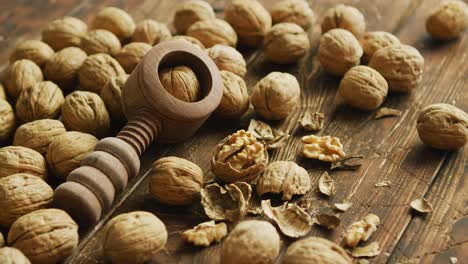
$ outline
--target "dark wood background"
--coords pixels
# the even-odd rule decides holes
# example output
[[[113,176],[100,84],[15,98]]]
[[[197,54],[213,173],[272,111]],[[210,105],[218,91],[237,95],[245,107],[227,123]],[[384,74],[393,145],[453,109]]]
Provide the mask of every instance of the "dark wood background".
[[[292,136],[284,148],[271,152],[271,160],[294,160],[308,170],[315,189],[320,173],[328,169],[328,164],[303,159],[300,154],[300,137],[306,133],[298,127],[298,120],[307,108],[326,113],[325,127],[319,134],[339,137],[345,146],[346,153],[366,155],[363,166],[355,172],[345,171],[331,173],[338,183],[338,194],[327,201],[317,196],[324,204],[345,201],[353,202],[353,207],[341,215],[342,225],[332,232],[314,226],[309,235],[320,236],[341,243],[345,228],[371,212],[380,216],[382,224],[370,240],[379,242],[382,254],[369,260],[373,263],[393,263],[409,261],[413,263],[450,263],[450,257],[458,257],[458,263],[468,263],[468,183],[466,179],[467,148],[451,152],[440,151],[424,146],[419,139],[415,127],[418,112],[426,105],[440,102],[449,103],[468,111],[468,36],[466,32],[458,39],[440,44],[431,40],[424,28],[425,18],[439,0],[367,0],[357,1],[315,0],[309,2],[319,21],[326,9],[338,3],[347,3],[356,6],[365,14],[369,31],[380,30],[395,33],[402,42],[416,47],[425,58],[425,70],[422,85],[410,94],[390,94],[383,106],[400,109],[403,113],[401,117],[373,120],[374,113],[355,110],[343,105],[336,95],[339,80],[324,73],[316,57],[320,32],[319,24],[308,30],[312,47],[308,55],[296,65],[280,66],[269,64],[261,50],[243,50],[248,66],[246,81],[250,89],[260,78],[272,71],[284,71],[295,75],[301,84],[302,92],[300,105],[284,122],[274,123],[275,127],[287,130]],[[81,230],[81,242],[75,253],[68,259],[68,263],[102,263],[102,226],[109,218],[121,213],[137,210],[146,210],[154,213],[165,222],[169,233],[166,249],[155,256],[151,263],[219,263],[220,243],[205,249],[192,247],[181,241],[179,233],[207,219],[198,206],[184,207],[169,207],[161,205],[149,198],[147,173],[150,162],[163,156],[172,155],[186,158],[200,165],[205,172],[207,180],[212,177],[209,164],[210,154],[217,142],[243,126],[240,122],[219,120],[211,118],[197,134],[185,142],[172,145],[155,144],[144,154],[141,173],[117,199],[113,208],[93,230]],[[89,23],[99,8],[112,5],[125,9],[138,21],[148,17],[170,24],[175,5],[183,1],[167,0],[14,0],[0,0],[0,61],[6,63],[10,52],[16,42],[39,37],[41,29],[52,20],[67,15],[79,17]],[[410,211],[409,204],[412,200],[421,197],[428,199],[434,206],[434,212],[424,216]],[[225,1],[210,0],[217,13],[221,18]],[[393,186],[376,188],[373,184],[389,179]],[[282,253],[292,240],[283,237]],[[271,6],[274,0],[262,0],[265,7]]]

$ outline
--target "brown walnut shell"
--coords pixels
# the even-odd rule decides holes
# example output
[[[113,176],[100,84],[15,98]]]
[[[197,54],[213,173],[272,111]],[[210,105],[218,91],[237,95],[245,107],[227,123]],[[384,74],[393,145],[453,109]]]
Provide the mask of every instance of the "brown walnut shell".
[[[0,99],[0,142],[3,142],[9,139],[11,135],[14,131],[16,126],[16,120],[14,110],[11,106],[6,100]]]
[[[23,41],[16,45],[10,57],[10,63],[14,63],[12,62],[23,59],[27,59],[32,61],[38,65],[42,67],[50,58],[54,54],[54,50],[47,44],[39,40],[27,40]]]
[[[294,23],[306,30],[315,23],[315,15],[314,13],[306,1],[300,0],[284,0],[278,2],[271,7],[270,12],[272,18],[273,24],[276,24],[286,22]]]
[[[220,116],[226,118],[239,118],[248,110],[249,104],[249,99],[248,90],[246,85],[243,79],[237,75],[229,71],[222,70],[220,71],[223,82],[223,95],[220,103],[217,108],[215,112]]]
[[[44,156],[46,155],[49,144],[57,137],[66,132],[64,125],[59,120],[47,119],[41,119],[43,120],[38,120],[21,125],[16,131],[14,136],[13,145],[17,146],[21,146],[30,148],[40,153]]]
[[[199,21],[206,20],[210,20],[215,19],[215,13],[213,9],[210,4],[204,1],[196,0],[192,0],[194,1],[189,1],[179,4],[176,9],[173,20],[173,24],[176,29],[177,33],[181,34],[185,34],[188,28],[195,23]]]
[[[24,59],[22,59],[14,62],[7,70],[5,78],[5,84],[7,89],[8,95],[13,98],[17,98],[21,93],[24,90],[31,87],[35,84],[44,80],[43,74],[39,66],[32,61]]]
[[[279,64],[288,64],[296,62],[307,53],[310,48],[309,39],[306,32],[298,25],[291,23],[279,23],[269,29],[266,34],[263,42],[263,46],[266,56],[273,62]]]
[[[123,41],[131,37],[135,29],[135,24],[132,18],[128,13],[123,10],[119,8],[113,7],[106,7],[98,12],[92,24],[93,29],[104,29],[109,31],[113,33],[119,40]]]
[[[199,40],[204,46],[208,48],[213,46],[217,44],[226,45],[234,47],[236,46],[238,40],[237,35],[233,28],[226,21],[219,19],[215,19],[211,20],[207,20],[199,21],[190,26],[187,31],[187,35],[195,38]]]
[[[388,32],[380,31],[375,31],[371,32],[366,32],[360,40],[361,45],[364,53],[363,58],[364,62],[369,62],[374,53],[378,50],[387,47],[395,45],[399,45],[401,44],[398,38],[392,34]]]
[[[366,25],[365,19],[362,13],[355,7],[342,4],[339,4],[327,10],[324,15],[321,26],[323,34],[332,29],[341,28],[350,31],[357,38],[359,38],[365,33]]]
[[[24,173],[38,177],[44,180],[47,178],[47,165],[44,157],[38,152],[32,149],[20,146],[8,146],[6,147],[0,148],[0,178],[2,178],[13,174],[20,173]]]
[[[453,39],[457,37],[467,28],[468,22],[468,5],[463,1],[457,0],[443,1],[437,8],[426,20],[426,29],[431,36],[435,39],[440,40],[448,40]]]
[[[151,19],[146,19],[136,25],[136,28],[132,36],[132,42],[143,42],[148,44],[152,46],[157,44],[163,41],[170,39],[172,35],[168,27],[164,24]]]
[[[77,18],[71,17],[64,17],[64,18],[55,20],[49,23],[46,27],[42,32],[42,40],[46,43],[56,51],[69,47],[73,46],[78,47],[80,44],[82,39],[85,35],[88,29],[87,25],[81,20]]]
[[[194,102],[198,100],[201,92],[200,84],[194,71],[190,68],[186,66],[177,66],[172,68],[166,68],[162,69],[159,73],[159,77],[160,81],[163,86],[171,95],[180,100],[187,102]]]
[[[183,41],[194,45],[198,47],[203,50],[205,50],[206,47],[197,39],[193,37],[184,35],[180,35],[178,36],[174,36],[168,39],[168,41]]]
[[[297,241],[290,245],[287,250],[283,257],[282,263],[286,264],[299,263],[309,263],[332,264],[352,264],[352,259],[348,256],[346,252],[342,247],[335,243],[326,239],[318,237],[309,237]]]
[[[241,77],[243,77],[247,71],[246,67],[246,63],[241,53],[234,48],[229,46],[223,45],[216,45],[206,50],[209,57],[214,61],[217,66],[219,70],[229,71],[236,74]]]
[[[78,74],[80,85],[82,89],[93,92],[99,93],[102,88],[113,76],[117,76],[125,74],[125,71],[119,63],[113,58],[109,55],[100,53],[101,54],[95,54],[88,57],[80,68]]]
[[[121,44],[118,38],[111,32],[107,30],[101,29],[95,29],[97,30],[92,30],[87,33],[82,39],[80,47],[84,51],[89,55],[100,53],[106,53],[111,55],[115,55],[121,48]]]
[[[13,247],[5,247],[1,248],[0,246],[0,263],[5,264],[31,264],[31,263],[27,257],[19,250]]]
[[[126,45],[115,54],[115,58],[129,75],[146,54],[152,47],[152,46],[146,43],[140,42],[133,42]]]
[[[112,77],[101,90],[100,96],[104,102],[106,107],[109,112],[112,121],[121,121],[126,120],[124,113],[123,113],[121,100],[122,92],[123,87],[129,76],[130,75],[124,74],[126,75],[121,75]]]
[[[0,99],[5,100],[7,100],[7,97],[4,85],[1,82],[0,85]]]
[[[47,79],[57,84],[62,90],[67,91],[73,90],[77,86],[78,82],[78,72],[83,64],[87,57],[86,53],[78,47],[69,47],[61,50],[54,54],[50,59],[45,65],[44,69],[44,73]]]

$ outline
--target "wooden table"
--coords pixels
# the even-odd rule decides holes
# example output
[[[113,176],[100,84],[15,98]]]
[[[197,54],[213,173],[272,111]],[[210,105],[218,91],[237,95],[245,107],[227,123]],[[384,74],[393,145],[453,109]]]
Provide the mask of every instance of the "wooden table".
[[[325,10],[337,3],[348,3],[356,6],[365,14],[369,31],[380,30],[395,33],[402,42],[416,47],[425,58],[425,70],[422,85],[410,94],[390,94],[383,106],[401,109],[403,116],[374,120],[374,113],[355,110],[344,105],[335,94],[340,80],[324,73],[316,57],[321,28],[316,24],[309,32],[312,47],[309,54],[296,65],[280,66],[269,64],[261,50],[245,50],[244,55],[248,65],[247,83],[250,88],[261,78],[272,71],[284,71],[295,75],[302,86],[301,103],[285,122],[274,123],[275,127],[288,131],[292,136],[285,147],[271,152],[271,160],[294,160],[308,170],[315,190],[320,173],[330,168],[327,164],[303,159],[300,154],[300,137],[306,133],[298,125],[298,120],[308,108],[326,113],[325,128],[318,134],[338,136],[344,144],[347,153],[361,154],[366,156],[363,166],[358,171],[343,171],[331,173],[338,183],[338,193],[328,201],[316,196],[325,203],[351,201],[354,207],[341,214],[342,225],[332,232],[314,226],[309,235],[325,237],[337,242],[341,241],[346,227],[371,212],[380,216],[382,224],[370,240],[379,242],[382,254],[369,260],[373,263],[396,263],[410,260],[414,263],[450,263],[450,257],[458,257],[458,263],[468,263],[468,182],[466,178],[467,148],[451,152],[434,150],[422,144],[418,137],[415,126],[418,113],[425,105],[441,102],[453,104],[464,110],[468,111],[468,32],[456,40],[444,43],[436,43],[429,38],[424,27],[425,18],[439,0],[369,0],[355,1],[315,0],[309,2],[320,21]],[[131,181],[123,194],[118,197],[113,208],[93,230],[81,230],[81,242],[77,251],[69,258],[68,263],[102,263],[102,226],[111,216],[135,210],[147,210],[161,218],[168,228],[169,236],[165,251],[159,252],[151,263],[218,263],[221,243],[205,249],[191,247],[181,241],[179,233],[207,219],[198,206],[176,208],[160,205],[148,197],[148,167],[153,160],[170,155],[186,158],[200,165],[206,173],[207,179],[212,177],[210,170],[210,153],[219,140],[243,126],[236,121],[224,121],[211,118],[197,134],[185,142],[173,145],[155,144],[144,156],[140,175]],[[6,62],[12,48],[17,41],[39,37],[40,31],[49,21],[67,15],[79,17],[89,23],[99,8],[112,5],[127,9],[137,22],[147,17],[170,24],[175,6],[180,1],[166,0],[131,0],[127,1],[107,0],[34,0],[10,1],[2,0],[0,4],[0,61]],[[408,206],[411,201],[423,197],[434,205],[433,213],[426,215],[415,214]],[[224,1],[211,1],[218,15],[222,17]],[[384,180],[392,181],[391,187],[375,187],[374,184]],[[283,237],[282,253],[292,240]],[[267,7],[276,1],[263,0]]]

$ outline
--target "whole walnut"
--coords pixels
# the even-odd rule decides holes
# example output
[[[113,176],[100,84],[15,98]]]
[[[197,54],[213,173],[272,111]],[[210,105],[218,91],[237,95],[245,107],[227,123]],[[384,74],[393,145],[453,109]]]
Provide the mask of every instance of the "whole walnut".
[[[10,63],[14,63],[12,62],[23,59],[27,59],[32,61],[38,65],[42,67],[50,58],[54,54],[54,50],[46,43],[39,40],[27,40],[21,42],[17,44],[10,56]]]
[[[7,69],[5,79],[5,84],[7,89],[8,95],[13,98],[17,98],[24,89],[31,87],[35,84],[44,80],[41,68],[32,61],[26,59],[22,59],[16,61]]]
[[[5,100],[7,100],[7,97],[5,89],[2,83],[0,83],[0,99]]]
[[[62,119],[65,126],[68,130],[72,130],[91,134],[99,138],[105,137],[108,133],[110,128],[110,119],[109,114],[102,99],[95,93],[83,91],[76,91],[66,96],[64,104],[62,106]]]
[[[178,35],[180,36],[175,36],[168,39],[166,40],[171,41],[182,41],[187,42],[196,46],[203,50],[205,50],[205,46],[197,39],[193,37],[182,35]]]
[[[0,143],[2,143],[9,139],[11,134],[14,132],[16,125],[16,120],[14,111],[10,104],[6,100],[0,99]]]
[[[0,263],[5,264],[31,264],[31,263],[25,255],[19,250],[13,247],[0,247]]]
[[[339,76],[343,75],[351,68],[360,64],[360,59],[363,54],[363,50],[359,42],[353,34],[346,30],[337,28],[339,29],[333,29],[322,35],[318,53],[318,57],[321,64],[327,72]]]
[[[83,64],[87,57],[86,53],[79,48],[75,47],[69,47],[61,50],[54,54],[50,59],[45,65],[44,69],[44,73],[47,79],[57,84],[62,90],[67,91],[73,90],[77,86],[78,80],[78,72],[80,68]]]
[[[177,66],[173,68],[168,68],[162,69],[159,73],[159,77],[160,81],[163,86],[171,95],[180,100],[187,102],[194,102],[198,100],[201,92],[200,85],[196,75],[193,70],[186,66]]]
[[[5,243],[3,236],[3,235],[0,231],[0,248],[4,247]],[[1,252],[0,254],[1,256]]]
[[[80,47],[84,51],[89,55],[100,53],[106,53],[112,55],[116,54],[121,48],[121,44],[118,38],[111,32],[107,30],[101,29],[95,29],[97,30],[92,30],[87,33],[82,39]]]
[[[462,110],[450,104],[439,103],[430,105],[424,108],[419,114],[416,127],[420,138],[424,143],[438,149],[448,150],[462,148],[468,142],[468,114]]]
[[[468,5],[464,1],[456,0],[448,0],[450,1],[445,1],[440,5],[437,8],[426,20],[426,29],[431,36],[435,39],[440,40],[449,40],[457,37],[467,28],[468,22]]]
[[[387,32],[381,31],[375,31],[371,32],[366,32],[360,40],[361,45],[363,49],[364,54],[363,59],[365,62],[369,62],[369,61],[375,52],[380,49],[387,47],[401,44],[398,38],[392,34]]]
[[[151,196],[161,203],[172,205],[187,205],[192,203],[198,199],[198,193],[199,194],[204,182],[203,177],[203,172],[199,166],[187,160],[176,157],[164,157],[154,162],[149,173],[150,177],[150,183],[149,187]]]
[[[151,19],[146,19],[137,24],[134,32],[132,36],[132,42],[143,42],[148,44],[152,46],[170,38],[172,35],[168,27],[164,24]]]
[[[250,220],[238,223],[225,240],[222,246],[221,253],[221,263],[226,264],[243,263],[243,264],[266,263],[273,263],[279,254],[281,242],[278,234],[274,226],[267,221]]]
[[[75,131],[71,131],[63,134],[53,140],[49,146],[46,158],[49,169],[56,176],[65,180],[70,172],[79,167],[80,163],[86,155],[92,152],[98,142],[98,139],[92,135]]]
[[[22,91],[16,102],[16,112],[18,119],[24,123],[42,119],[53,119],[58,117],[60,113],[61,107],[64,101],[64,97],[62,92],[56,84],[50,81],[38,82],[33,86]]]
[[[306,1],[300,0],[284,0],[278,2],[271,7],[270,12],[272,19],[273,24],[288,22],[297,24],[305,30],[315,23],[315,17],[314,13]]]
[[[291,244],[288,248],[282,259],[282,263],[286,264],[301,263],[310,263],[333,264],[352,264],[352,259],[348,256],[346,252],[342,247],[335,243],[326,239],[318,237],[309,237],[297,241]]]
[[[217,108],[215,112],[220,116],[226,118],[239,118],[248,110],[249,104],[249,97],[247,88],[245,83],[243,79],[237,75],[231,72],[222,70],[220,72],[223,82],[223,95],[220,103]]]
[[[378,108],[382,104],[386,97],[388,92],[388,86],[387,82],[381,74],[375,70],[367,66],[355,66],[348,71],[341,80],[339,87],[338,92],[347,104],[360,109],[367,110],[373,110]]]
[[[45,160],[43,156],[38,152],[32,149],[20,146],[7,146],[0,149],[0,178],[2,178],[13,174],[20,173],[24,173],[38,177],[44,180],[47,178],[47,165]]]
[[[78,71],[78,75],[81,88],[88,91],[99,93],[102,88],[113,76],[117,76],[125,74],[125,71],[119,63],[113,58],[109,54],[99,54],[89,55]]]
[[[152,47],[152,46],[146,43],[142,42],[133,42],[126,45],[115,54],[115,58],[124,69],[129,75],[137,65],[146,54]]]
[[[239,38],[239,42],[244,45],[251,47],[256,47],[261,45],[264,36],[270,28],[272,24],[272,18],[266,9],[256,0],[234,0],[228,5],[227,5],[224,11],[224,19],[233,27]]]
[[[66,132],[64,125],[59,120],[47,119],[43,119],[30,122],[22,125],[16,130],[13,142],[13,145],[17,146],[21,146],[25,147],[30,148],[40,153],[44,156],[46,155],[49,144],[57,137]]]
[[[28,214],[21,217],[12,225],[8,234],[8,244],[20,250],[35,264],[54,264],[60,262],[70,255],[76,247],[79,241],[78,226],[72,218],[64,211],[57,209],[41,209]]]
[[[421,82],[424,68],[424,59],[418,50],[408,45],[399,45],[380,49],[373,55],[368,65],[376,70],[387,80],[390,91],[399,92],[408,92],[418,87]]]
[[[128,13],[121,9],[114,7],[106,7],[97,13],[96,17],[92,23],[92,27],[95,29],[104,29],[109,31],[113,33],[119,40],[123,41],[131,37],[136,27],[134,22],[132,18]]]
[[[176,9],[173,20],[173,24],[176,29],[177,33],[181,34],[185,34],[188,28],[193,24],[199,21],[215,19],[215,13],[213,9],[210,4],[205,1],[193,0],[179,4]]]
[[[38,177],[24,173],[17,174],[14,174],[6,177],[0,178],[0,205],[2,209],[0,212],[0,226],[8,227],[20,217],[34,211],[48,207],[51,203],[53,198],[53,190],[45,181]]]
[[[267,58],[273,62],[279,64],[289,64],[297,61],[306,54],[310,47],[309,39],[306,32],[298,25],[291,23],[279,23],[270,28],[267,32],[264,39],[263,46]]]
[[[42,32],[42,40],[46,43],[56,51],[58,51],[64,48],[72,46],[79,46],[88,29],[87,25],[81,20],[77,18],[71,17],[64,17],[64,18],[55,20],[49,23],[46,27]]]
[[[195,38],[199,40],[204,46],[208,48],[218,44],[226,45],[235,47],[237,43],[237,37],[236,33],[229,23],[223,20],[219,19],[214,19],[212,20],[205,20],[199,21],[190,26],[187,31],[187,35]]]
[[[246,67],[246,63],[241,53],[234,48],[229,46],[223,45],[216,45],[206,50],[210,58],[214,61],[217,66],[219,70],[229,71],[241,77],[243,77],[247,71]]]
[[[163,248],[166,243],[168,235],[164,223],[157,217],[151,213],[142,211],[137,211],[118,215],[111,220],[104,226],[104,244],[103,246],[105,255],[114,263],[118,264],[120,263],[125,264],[129,263],[140,264],[144,263],[149,260],[158,251]]]
[[[365,32],[366,28],[366,24],[365,19],[362,13],[355,7],[342,4],[339,4],[329,9],[325,12],[324,17],[321,24],[322,34],[327,32],[332,29],[341,28],[347,30],[353,34],[356,38],[360,38]]]
[[[300,87],[296,78],[292,75],[288,73],[272,72],[260,80],[254,87],[251,94],[251,101],[257,113],[264,118],[268,120],[280,120],[286,118],[292,111],[298,102],[300,94]]]
[[[123,87],[129,76],[130,75],[124,74],[125,75],[114,76],[108,81],[101,91],[100,96],[104,102],[112,120],[121,121],[125,120],[125,116],[122,109],[122,105],[121,101],[122,91]]]

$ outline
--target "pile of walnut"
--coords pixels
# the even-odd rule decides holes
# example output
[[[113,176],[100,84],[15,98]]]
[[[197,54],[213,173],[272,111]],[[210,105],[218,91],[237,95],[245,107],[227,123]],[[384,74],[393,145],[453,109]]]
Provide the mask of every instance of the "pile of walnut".
[[[267,59],[274,64],[293,64],[306,57],[311,47],[307,31],[317,24],[315,16],[305,0],[280,0],[267,11],[257,0],[233,0],[225,6],[224,20],[216,18],[214,10],[206,1],[192,0],[179,5],[174,15],[173,26],[179,35],[174,37],[166,25],[148,18],[135,24],[131,16],[121,9],[109,6],[99,11],[89,26],[78,18],[66,17],[53,21],[42,31],[41,40],[29,40],[18,43],[10,56],[10,64],[0,87],[0,145],[12,145],[0,148],[0,225],[10,230],[7,236],[0,235],[0,251],[0,263],[57,263],[70,255],[78,243],[78,226],[63,210],[49,209],[54,192],[47,182],[52,175],[63,180],[95,146],[99,139],[110,135],[111,127],[124,124],[125,117],[120,103],[122,88],[132,70],[153,46],[163,41],[172,40],[184,41],[206,51],[220,70],[225,93],[215,114],[221,118],[238,119],[246,115],[251,103],[257,115],[265,120],[283,120],[291,114],[299,101],[302,88],[294,75],[281,72],[270,72],[249,90],[243,78],[247,72],[247,63],[235,46],[261,47]],[[211,169],[218,183],[207,183],[204,171],[196,164],[178,157],[167,157],[154,162],[150,174],[150,194],[158,202],[176,206],[199,203],[210,220],[182,233],[183,240],[198,246],[208,246],[223,239],[229,233],[226,223],[242,220],[247,214],[263,214],[274,223],[285,236],[295,238],[306,236],[314,224],[333,230],[341,223],[335,213],[325,213],[314,209],[307,195],[314,191],[308,171],[292,161],[277,161],[269,163],[269,151],[285,144],[289,137],[287,133],[270,127],[267,123],[252,119],[247,130],[240,130],[223,139],[212,154]],[[319,44],[318,59],[326,72],[342,78],[337,92],[347,105],[364,110],[375,110],[381,106],[389,92],[409,92],[421,85],[425,61],[417,49],[401,43],[396,36],[383,31],[367,32],[365,19],[359,9],[341,4],[327,10],[321,22],[322,35]],[[116,216],[105,225],[103,251],[113,263],[144,263],[166,244],[168,233],[164,224],[159,218],[149,212],[138,211]],[[359,243],[368,240],[380,224],[380,218],[373,214],[369,214],[345,229],[343,243],[349,251],[330,241],[315,237],[301,239],[291,244],[282,258],[283,263],[352,263],[348,253],[355,257],[373,257],[380,253],[378,241],[359,247]],[[268,221],[241,221],[232,229],[221,249],[221,263],[273,263],[279,255],[281,243],[277,229]],[[468,114],[449,104],[435,104],[425,108],[417,120],[417,130],[423,142],[439,149],[456,149],[464,146],[468,140]],[[441,5],[426,21],[426,28],[434,39],[445,40],[457,37],[466,27],[468,6],[462,1],[450,0]],[[363,157],[347,157],[338,138],[326,135],[309,135],[302,138],[304,157],[332,163],[332,167],[355,168],[360,165],[351,161]],[[166,90],[180,100],[191,102],[201,99],[202,86],[192,68],[179,66],[159,70],[159,77]],[[307,110],[299,123],[306,131],[319,132],[324,124],[324,114]],[[335,180],[325,172],[318,181],[318,191],[326,196],[335,195]],[[260,206],[252,204],[253,189],[260,198],[265,194],[276,195],[286,202],[274,208],[269,200],[262,200]],[[353,205],[348,202],[333,205],[342,213]],[[378,117],[399,114],[392,110],[381,108]],[[291,198],[301,195],[301,199],[293,203]]]

